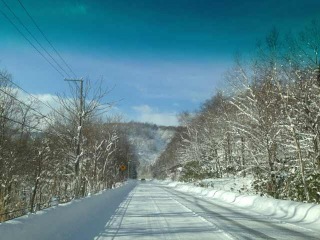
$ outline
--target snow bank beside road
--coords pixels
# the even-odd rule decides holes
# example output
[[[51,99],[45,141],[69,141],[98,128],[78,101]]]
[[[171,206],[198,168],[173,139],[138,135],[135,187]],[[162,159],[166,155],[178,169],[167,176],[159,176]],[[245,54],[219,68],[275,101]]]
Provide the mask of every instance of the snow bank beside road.
[[[0,224],[0,239],[11,240],[45,240],[70,239],[70,238],[79,240],[86,239],[93,239],[105,226],[101,224],[108,222],[107,219],[111,217],[120,204],[128,195],[128,194],[136,185],[136,181],[131,181],[123,186],[115,189],[110,189],[83,199],[77,200],[41,211]]]
[[[242,195],[237,193],[205,188],[195,186],[191,184],[188,184],[176,182],[162,182],[162,184],[175,189],[182,192],[186,192],[195,194],[199,196],[203,196],[223,201],[234,205],[243,208],[253,211],[260,214],[287,222],[303,224],[306,227],[320,232],[320,205],[305,203],[296,202],[285,200],[277,200],[277,199],[261,197],[256,195]]]

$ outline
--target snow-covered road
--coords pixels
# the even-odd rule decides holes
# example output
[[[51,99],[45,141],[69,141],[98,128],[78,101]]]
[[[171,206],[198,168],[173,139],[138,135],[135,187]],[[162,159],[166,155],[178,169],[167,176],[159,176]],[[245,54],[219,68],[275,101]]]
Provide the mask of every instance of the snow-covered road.
[[[300,239],[320,239],[320,226],[308,229],[309,224],[298,225],[286,222],[253,212],[251,208],[241,208],[229,203],[223,202],[218,199],[206,197],[199,193],[187,193],[176,190],[168,185],[155,182],[128,181],[124,186],[111,190],[107,190],[92,196],[48,209],[0,224],[0,239],[9,240],[99,240],[111,239],[122,240],[135,239],[139,240],[166,239],[179,239],[183,240],[192,239],[206,240],[217,239]],[[312,204],[308,209],[304,214],[316,208]],[[277,206],[283,209],[285,205],[281,205]],[[301,219],[295,222],[301,223]]]
[[[132,239],[239,239],[320,239],[320,234],[314,231],[295,225],[282,222],[278,220],[271,219],[231,205],[207,198],[199,197],[184,193],[178,192],[172,189],[149,182],[137,185],[128,196],[105,226],[104,230],[99,233],[95,238],[99,240],[110,239],[119,239],[119,240]]]

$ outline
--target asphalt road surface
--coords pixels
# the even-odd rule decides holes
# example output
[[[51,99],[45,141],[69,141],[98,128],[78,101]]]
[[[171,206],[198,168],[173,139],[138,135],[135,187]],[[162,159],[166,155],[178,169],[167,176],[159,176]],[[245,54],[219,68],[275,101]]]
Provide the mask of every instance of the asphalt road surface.
[[[121,204],[115,213],[106,225],[105,230],[94,238],[98,240],[111,239],[123,240],[132,239],[169,239],[179,239],[183,240],[192,239],[259,239],[288,239],[292,240],[301,239],[305,240],[314,239],[320,239],[320,231],[319,233],[300,226],[287,223],[232,206],[232,205],[208,198],[199,197],[179,192],[169,188],[149,182],[145,182],[137,185],[130,193],[126,199]]]

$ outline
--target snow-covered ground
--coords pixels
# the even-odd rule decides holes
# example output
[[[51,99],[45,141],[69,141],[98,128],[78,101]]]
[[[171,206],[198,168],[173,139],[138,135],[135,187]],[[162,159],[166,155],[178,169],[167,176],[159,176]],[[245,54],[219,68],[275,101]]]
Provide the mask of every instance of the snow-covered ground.
[[[66,204],[60,205],[37,213],[0,224],[0,239],[11,240],[91,240],[102,240],[111,239],[126,240],[135,239],[139,240],[164,239],[259,239],[320,239],[320,206],[316,205],[277,200],[228,192],[220,190],[215,190],[177,182],[140,181],[131,181],[123,186],[112,190],[108,190],[92,196]]]
[[[249,175],[245,177],[236,177],[238,176],[220,178],[210,179],[206,179],[199,181],[195,183],[196,186],[200,186],[211,188],[218,190],[220,190],[239,193],[244,194],[255,194],[256,192],[253,188],[252,184],[253,184],[254,179],[252,175]]]
[[[72,239],[76,240],[87,239],[93,239],[100,230],[104,226],[106,222],[114,213],[119,206],[120,203],[126,199],[129,193],[136,185],[136,181],[131,181],[118,188],[106,190],[99,193],[83,199],[73,201],[69,203],[59,205],[45,210],[39,211],[35,214],[30,214],[4,223],[0,223],[0,239],[7,240],[49,240]]]
[[[252,211],[268,217],[291,223],[298,223],[308,228],[319,231],[319,240],[320,238],[320,205],[308,203],[304,203],[285,200],[279,200],[271,198],[262,197],[255,195],[240,194],[237,188],[243,191],[243,184],[251,189],[248,185],[250,182],[250,177],[234,184],[232,183],[234,179],[214,180],[205,180],[214,184],[214,188],[207,188],[195,186],[194,184],[189,183],[173,182],[168,180],[159,182],[178,191],[190,193],[203,197],[206,197],[228,203],[238,207]],[[234,192],[222,190],[221,189],[229,190],[230,186]]]

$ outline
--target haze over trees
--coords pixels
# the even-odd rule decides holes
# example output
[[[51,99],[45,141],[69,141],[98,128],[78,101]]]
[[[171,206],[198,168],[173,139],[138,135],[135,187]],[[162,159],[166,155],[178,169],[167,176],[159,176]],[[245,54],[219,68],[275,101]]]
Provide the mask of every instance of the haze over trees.
[[[219,178],[232,175],[245,176],[250,173],[255,177],[254,186],[257,192],[278,198],[320,203],[320,95],[320,66],[319,60],[320,38],[320,26],[318,22],[314,21],[298,34],[280,34],[276,29],[272,30],[262,42],[258,44],[256,52],[250,60],[243,60],[238,56],[232,69],[227,72],[226,77],[232,91],[228,93],[218,92],[211,99],[207,100],[195,114],[185,113],[181,114],[180,118],[182,126],[173,138],[166,150],[157,160],[153,167],[153,176],[159,178],[170,177],[185,181],[193,181],[206,178]]]
[[[135,153],[139,160],[139,164],[137,167],[137,171],[140,178],[151,178],[151,174],[150,167],[156,160],[159,156],[165,149],[167,145],[171,140],[176,130],[176,127],[164,126],[159,126],[155,124],[134,122],[130,122],[121,124],[124,130],[127,134],[129,142],[135,150]]]

